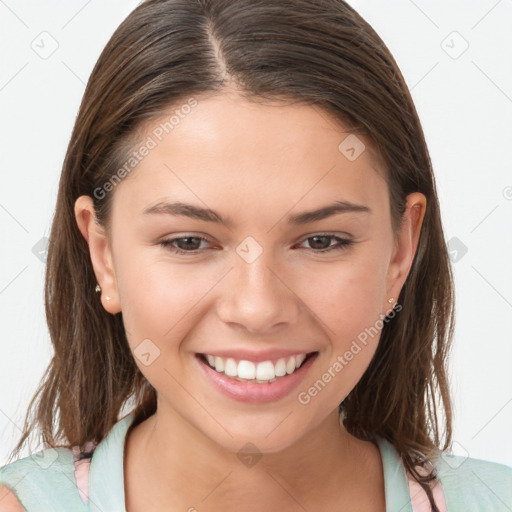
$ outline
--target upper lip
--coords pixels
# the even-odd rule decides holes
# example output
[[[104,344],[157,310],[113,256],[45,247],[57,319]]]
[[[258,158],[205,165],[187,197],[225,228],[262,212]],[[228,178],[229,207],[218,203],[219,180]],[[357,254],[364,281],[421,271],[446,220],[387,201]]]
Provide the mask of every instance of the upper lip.
[[[201,354],[221,357],[225,359],[230,358],[237,360],[245,360],[255,362],[259,362],[277,360],[281,358],[285,358],[301,354],[307,355],[316,351],[306,350],[277,349],[267,350],[251,351],[244,349],[227,349],[223,350],[208,350],[199,353]]]

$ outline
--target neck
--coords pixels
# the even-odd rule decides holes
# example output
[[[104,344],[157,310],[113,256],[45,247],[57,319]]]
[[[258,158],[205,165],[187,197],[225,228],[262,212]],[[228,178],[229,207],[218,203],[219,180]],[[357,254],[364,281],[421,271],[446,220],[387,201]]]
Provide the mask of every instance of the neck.
[[[379,503],[384,502],[382,468],[377,446],[355,439],[340,422],[338,412],[334,411],[320,424],[301,439],[279,452],[247,455],[226,449],[205,436],[171,409],[159,403],[158,412],[133,429],[126,443],[126,503],[128,512],[139,508],[132,505],[140,498],[131,482],[139,482],[141,487],[150,490],[145,496],[145,510],[169,508],[170,504],[181,510],[243,510],[248,511],[307,510],[331,508],[334,495],[344,504],[351,496],[361,502],[362,485],[372,474],[379,483]]]

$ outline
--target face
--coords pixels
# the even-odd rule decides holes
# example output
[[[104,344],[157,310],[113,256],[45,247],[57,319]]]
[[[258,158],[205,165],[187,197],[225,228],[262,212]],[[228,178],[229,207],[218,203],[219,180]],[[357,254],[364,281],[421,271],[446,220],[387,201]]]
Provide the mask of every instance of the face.
[[[250,440],[262,453],[282,450],[336,418],[339,404],[359,381],[376,350],[384,317],[395,303],[413,259],[425,198],[417,193],[408,197],[406,220],[398,237],[393,234],[387,185],[366,140],[360,137],[342,142],[349,134],[324,111],[308,106],[251,103],[231,93],[200,100],[164,137],[158,128],[174,111],[148,125],[139,145],[149,147],[134,170],[114,188],[111,227],[108,235],[86,216],[92,211],[90,198],[81,197],[76,205],[77,222],[89,243],[95,272],[103,291],[103,305],[112,314],[121,311],[130,347],[139,368],[159,394],[158,412],[232,451]]]

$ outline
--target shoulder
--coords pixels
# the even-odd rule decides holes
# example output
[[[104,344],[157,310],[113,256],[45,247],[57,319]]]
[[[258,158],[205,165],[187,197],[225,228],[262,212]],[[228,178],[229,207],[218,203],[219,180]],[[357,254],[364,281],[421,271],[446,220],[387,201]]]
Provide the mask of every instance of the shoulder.
[[[79,446],[50,448],[44,449],[6,465],[0,467],[0,489],[13,504],[10,508],[0,509],[0,512],[12,512],[20,510],[27,512],[46,510],[54,512],[87,512],[89,508],[89,479],[96,494],[96,509],[102,500],[109,504],[114,500],[121,504],[123,499],[123,444],[126,432],[134,417],[133,411],[117,423],[99,445],[92,441],[85,444],[81,450]],[[113,497],[111,483],[114,481],[119,489]],[[12,508],[21,504],[22,508]],[[96,459],[95,471],[92,470]],[[109,505],[102,510],[109,509]]]
[[[0,512],[5,512],[41,510],[51,510],[60,511],[66,503],[77,506],[72,510],[81,510],[81,502],[77,489],[75,477],[74,457],[71,449],[61,447],[44,449],[6,465],[0,467],[0,488],[6,500],[0,501]]]
[[[0,512],[24,512],[25,510],[12,490],[6,486],[0,484]]]
[[[475,502],[479,506],[485,505],[489,511],[512,510],[512,467],[494,462],[480,459],[442,453],[437,461],[438,476],[449,506],[450,502],[463,504],[468,506],[467,510],[474,510],[469,505],[474,507]]]
[[[438,459],[437,465],[440,475],[447,479],[455,480],[466,479],[470,479],[471,481],[483,479],[490,479],[512,485],[512,467],[499,463],[486,460],[444,453],[442,453]]]
[[[68,472],[73,470],[73,455],[71,450],[66,448],[47,448],[33,453],[4,466],[0,467],[0,484],[7,482],[15,477],[27,477],[25,478],[35,477],[39,479],[50,480],[59,474]]]

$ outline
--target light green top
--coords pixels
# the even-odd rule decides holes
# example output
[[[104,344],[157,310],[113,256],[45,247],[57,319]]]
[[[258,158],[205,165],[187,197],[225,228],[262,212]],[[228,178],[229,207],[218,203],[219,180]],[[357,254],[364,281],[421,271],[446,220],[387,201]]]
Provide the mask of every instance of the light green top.
[[[133,412],[116,423],[108,434],[96,448],[91,461],[89,477],[89,504],[83,502],[78,491],[75,478],[72,450],[65,448],[45,449],[0,468],[0,483],[12,489],[27,512],[126,512],[124,498],[124,443],[127,431],[134,418]],[[512,468],[501,464],[470,458],[443,454],[437,465],[439,478],[442,485],[448,512],[512,512]],[[408,483],[403,465],[394,447],[385,439],[378,437],[377,442],[382,457],[385,487],[386,512],[412,512]]]

